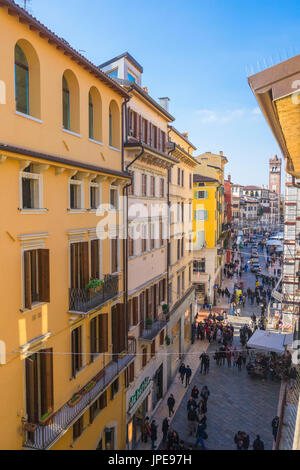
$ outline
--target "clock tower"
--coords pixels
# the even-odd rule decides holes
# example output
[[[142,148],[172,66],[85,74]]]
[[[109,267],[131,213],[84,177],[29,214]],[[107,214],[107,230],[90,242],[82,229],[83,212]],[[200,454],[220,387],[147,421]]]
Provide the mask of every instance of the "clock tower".
[[[282,161],[276,154],[274,157],[269,160],[269,190],[276,192],[279,196],[281,193],[281,167]]]

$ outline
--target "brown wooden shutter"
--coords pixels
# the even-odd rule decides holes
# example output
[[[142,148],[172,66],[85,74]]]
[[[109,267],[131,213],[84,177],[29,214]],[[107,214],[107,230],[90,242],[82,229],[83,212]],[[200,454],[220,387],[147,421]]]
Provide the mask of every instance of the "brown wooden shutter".
[[[134,381],[134,361],[130,364],[129,369],[129,381],[130,383]]]
[[[166,298],[166,281],[165,277],[162,281],[162,300],[163,302]]]
[[[127,331],[125,315],[125,310],[123,302],[122,304],[119,304],[119,315],[120,335],[120,348],[119,352],[121,352],[125,350],[126,348],[126,341]]]
[[[25,308],[31,309],[32,302],[31,293],[31,262],[30,251],[25,251],[24,254],[24,284],[25,304]]]
[[[150,316],[149,306],[150,304],[150,290],[148,289],[146,289],[146,302],[145,300],[146,306],[146,318],[149,318]]]
[[[77,328],[78,332],[78,366],[79,370],[82,366],[82,358],[83,360],[82,353],[82,328],[81,326]]]
[[[36,362],[30,358],[25,358],[26,378],[26,410],[28,417],[28,421],[32,423],[36,423],[39,418],[38,403],[38,391],[37,387],[38,381],[36,366]]]
[[[40,356],[41,372],[40,376],[41,390],[41,415],[42,415],[53,409],[53,359],[52,348],[42,349]]]
[[[126,139],[127,141],[127,138],[130,134],[130,129],[132,128],[131,119],[131,114],[130,110],[131,112],[129,105],[127,108],[127,120]]]
[[[102,353],[108,352],[108,315],[106,312],[105,314],[101,314],[99,317],[99,321],[98,325],[99,329],[99,352]]]
[[[152,148],[153,146],[153,128],[152,123],[149,123],[149,144]]]
[[[153,304],[154,319],[158,318],[157,317],[157,309],[158,305],[157,298],[157,284],[155,284],[153,288],[154,292],[153,296],[153,300],[154,306]]]
[[[50,302],[50,278],[49,255],[49,249],[38,249],[38,265],[39,287],[39,300],[43,302]]]
[[[159,127],[158,131],[158,135],[157,140],[158,144],[157,147],[159,151],[163,150],[161,148],[161,130]]]
[[[144,348],[142,351],[142,367],[145,367],[147,363],[147,348]]]
[[[115,354],[119,353],[119,346],[120,342],[119,335],[120,337],[119,330],[119,317],[118,306],[114,305],[111,310],[112,322],[112,338],[113,350],[113,354]],[[112,359],[116,360],[116,356]]]
[[[155,339],[154,339],[151,344],[151,357],[154,357],[156,352],[155,343]]]
[[[76,353],[76,332],[77,331],[73,330],[71,332],[71,369],[72,377],[75,377],[76,373],[76,355],[72,353]]]
[[[138,138],[138,116],[136,112],[134,112],[134,133],[133,133],[135,138]]]
[[[87,284],[88,284],[89,280],[89,251],[88,242],[81,242],[80,245],[80,288],[84,289]]]
[[[99,279],[100,277],[99,255],[99,245],[100,241],[98,240],[92,240],[91,243],[91,278],[95,279]]]
[[[132,321],[133,325],[137,325],[138,323],[138,297],[134,297],[132,300]]]
[[[140,115],[138,115],[139,128],[139,132],[138,135],[139,141],[142,141],[142,116]]]
[[[96,334],[96,325],[97,321],[96,317],[92,319],[91,318],[90,325],[90,361],[93,362],[94,356],[94,355],[97,351]]]
[[[149,136],[149,125],[148,120],[145,120],[145,143],[148,144]]]
[[[164,334],[165,330],[162,330],[160,333],[160,345],[163,345],[164,343]]]

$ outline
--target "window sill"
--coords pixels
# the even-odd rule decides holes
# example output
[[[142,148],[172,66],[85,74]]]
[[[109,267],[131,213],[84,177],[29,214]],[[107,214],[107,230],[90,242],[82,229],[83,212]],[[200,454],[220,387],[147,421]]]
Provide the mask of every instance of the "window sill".
[[[109,148],[118,152],[122,151],[119,149],[109,145]]]
[[[62,128],[62,131],[68,134],[81,138],[81,135],[77,133],[64,128]]]
[[[85,209],[73,209],[69,208],[67,209],[68,213],[73,214],[80,214],[85,213],[88,211]]]
[[[91,138],[89,138],[89,141],[98,145],[103,146],[105,145],[101,142],[96,140],[95,140]]]
[[[48,212],[48,209],[46,208],[32,208],[28,209],[18,208],[19,212],[22,214],[42,214]]]
[[[25,307],[20,309],[20,313],[24,314],[24,315],[31,312],[35,311],[37,309],[41,308],[42,306],[47,304],[49,302],[36,302],[34,303],[33,303],[30,309]]]
[[[18,111],[15,111],[15,114],[21,117],[23,117],[30,120],[41,124],[42,122],[43,124],[43,121],[30,115],[28,115]]]

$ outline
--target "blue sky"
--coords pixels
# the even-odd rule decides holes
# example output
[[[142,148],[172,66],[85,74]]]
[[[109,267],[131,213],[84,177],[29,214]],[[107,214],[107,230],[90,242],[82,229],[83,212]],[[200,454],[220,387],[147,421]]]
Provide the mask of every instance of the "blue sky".
[[[247,83],[247,76],[273,64],[300,53],[300,0],[132,0],[128,2],[121,0],[108,1],[96,0],[31,0],[30,12],[95,63],[99,64],[125,51],[129,51],[144,68],[143,85],[149,87],[149,93],[156,99],[160,96],[170,96],[170,112],[177,118],[174,124],[179,131],[188,131],[190,140],[198,147],[197,154],[207,151],[218,152],[222,150],[228,158],[227,172],[231,173],[233,181],[242,184],[268,184],[268,158],[280,152],[268,127],[258,109],[256,101]]]

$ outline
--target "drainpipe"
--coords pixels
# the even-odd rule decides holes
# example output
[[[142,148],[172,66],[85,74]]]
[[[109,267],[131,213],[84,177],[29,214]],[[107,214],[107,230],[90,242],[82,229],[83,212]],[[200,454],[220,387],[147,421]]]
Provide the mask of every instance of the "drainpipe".
[[[124,217],[125,215],[125,233],[123,239],[123,273],[124,297],[125,313],[126,329],[128,332],[128,189],[132,184],[132,179],[131,182],[127,184],[123,187],[123,202],[125,200]],[[140,144],[141,151],[133,161],[129,163],[126,167],[126,171],[128,171],[128,168],[139,158],[144,154],[144,147]],[[128,344],[128,334],[126,338]]]

